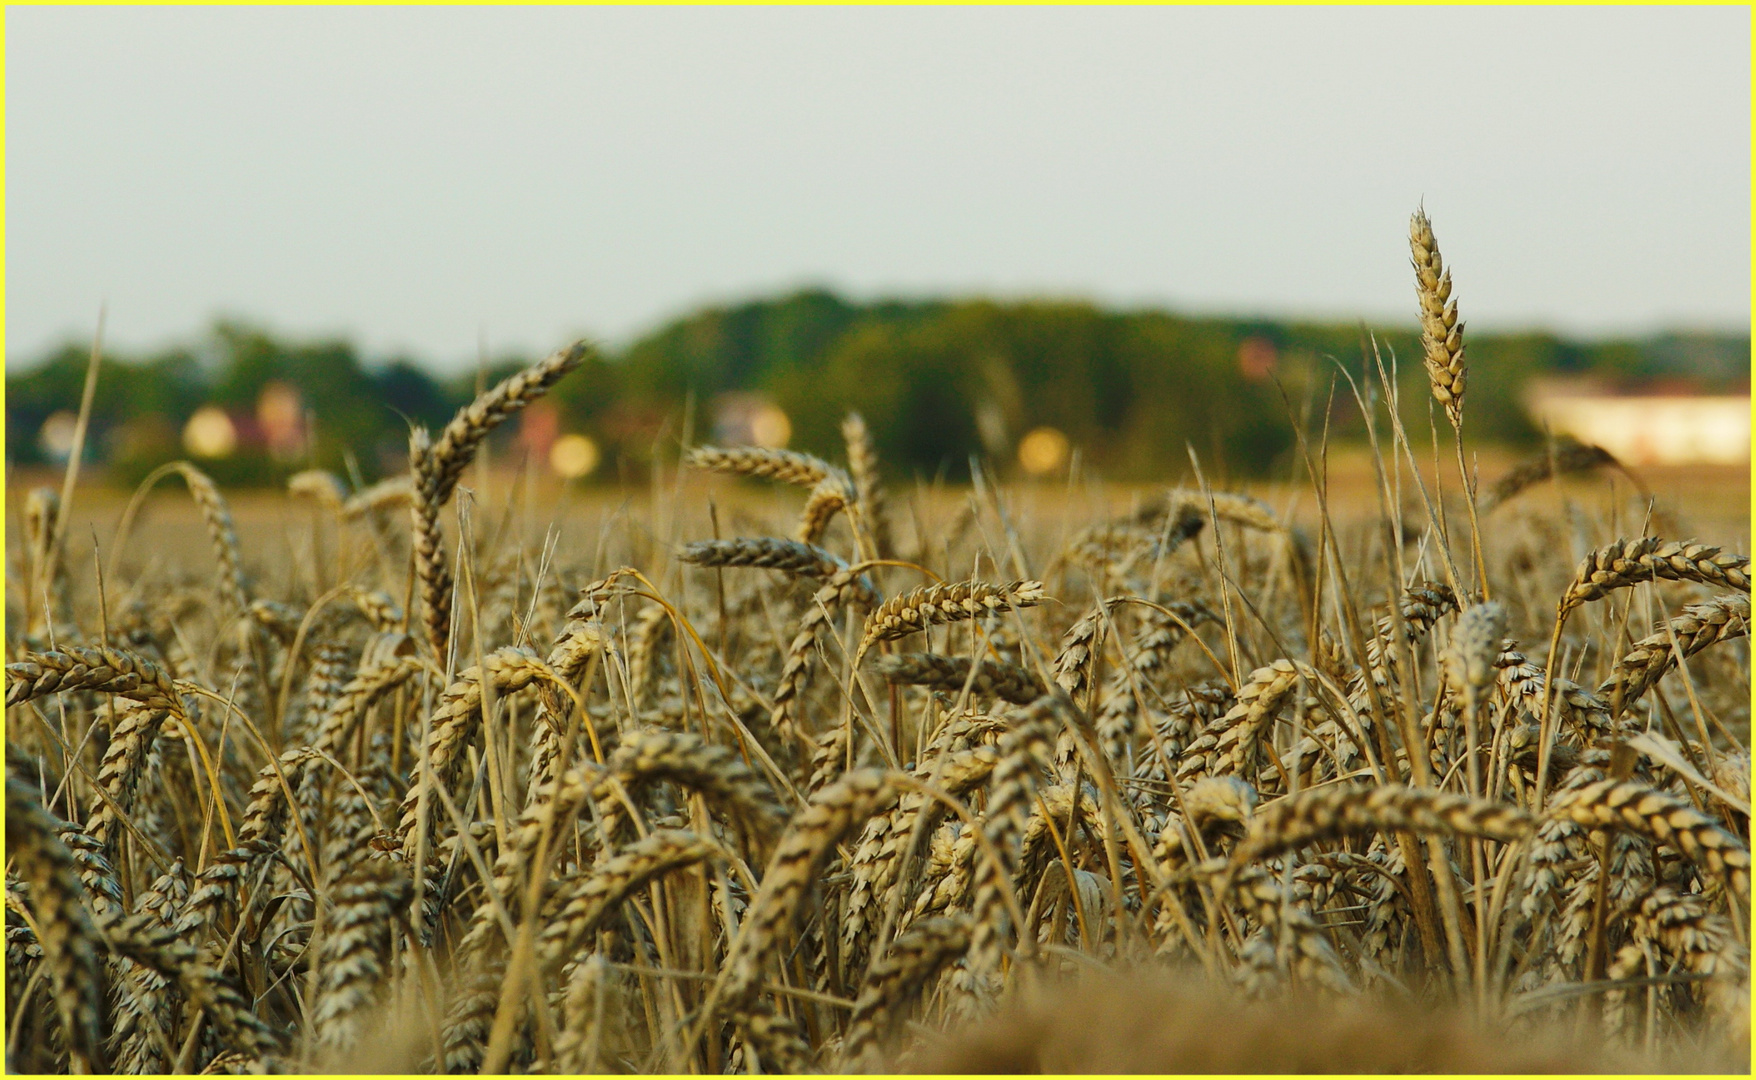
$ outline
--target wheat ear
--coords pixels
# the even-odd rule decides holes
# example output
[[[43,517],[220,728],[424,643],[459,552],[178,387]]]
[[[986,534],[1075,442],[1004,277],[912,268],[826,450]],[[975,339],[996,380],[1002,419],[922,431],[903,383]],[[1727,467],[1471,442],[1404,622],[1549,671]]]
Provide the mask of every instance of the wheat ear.
[[[818,631],[825,626],[837,610],[850,603],[869,606],[875,602],[875,594],[861,571],[851,568],[836,573],[814,594],[787,652],[772,697],[770,724],[778,734],[790,741],[799,741],[801,734],[794,720],[794,709],[809,674],[811,655]]]
[[[424,428],[415,427],[410,438],[411,506],[415,560],[427,627],[437,655],[444,658],[450,630],[452,577],[445,559],[439,516],[479,444],[499,424],[548,392],[557,381],[586,361],[592,349],[581,340],[495,385],[458,412],[433,442]]]
[[[826,579],[846,568],[846,564],[838,557],[810,543],[773,537],[758,537],[727,540],[698,541],[685,545],[677,555],[681,561],[705,567],[751,567],[777,570],[794,575],[817,579]]]
[[[1750,597],[1742,594],[1726,594],[1703,603],[1688,606],[1662,630],[1638,641],[1617,662],[1614,672],[1598,689],[1598,696],[1624,710],[1640,699],[1678,663],[1678,655],[1689,657],[1718,642],[1747,636],[1750,617]]]
[[[386,859],[363,859],[331,892],[331,908],[324,921],[321,954],[321,982],[311,1022],[320,1048],[328,1054],[343,1054],[364,1038],[369,1011],[378,1001],[387,968],[397,917],[407,908],[413,885],[396,863]]]
[[[1687,971],[1705,980],[1704,997],[1717,1016],[1729,1019],[1749,1009],[1749,950],[1740,943],[1732,922],[1712,909],[1700,894],[1681,893],[1667,886],[1659,886],[1640,898],[1633,908],[1632,930],[1634,939],[1656,941]]]
[[[612,915],[623,901],[650,882],[670,872],[714,857],[727,858],[725,851],[716,841],[685,830],[657,830],[624,848],[561,891],[536,941],[537,957],[545,971],[557,969],[588,935]]]
[[[401,804],[398,830],[404,852],[413,853],[415,832],[419,824],[420,790],[425,783],[449,784],[463,748],[480,725],[484,696],[482,668],[472,666],[442,692],[430,720],[427,744],[408,791]],[[527,649],[508,647],[483,657],[488,677],[497,696],[513,693],[530,685],[548,669]]]
[[[73,691],[115,694],[138,702],[145,706],[180,711],[177,691],[169,675],[157,665],[142,657],[118,648],[69,645],[51,652],[26,654],[22,660],[6,665],[7,686],[6,705],[11,707],[48,694]]]
[[[892,547],[888,516],[880,474],[879,458],[868,427],[860,413],[851,411],[843,420],[842,431],[847,451],[847,460],[862,516],[869,531],[875,557],[890,558]]]
[[[1556,439],[1552,451],[1545,450],[1521,462],[1498,479],[1482,499],[1480,511],[1486,513],[1507,502],[1526,489],[1552,477],[1581,472],[1604,465],[1620,466],[1620,462],[1608,451],[1596,445],[1582,443],[1570,436],[1562,435]]]
[[[213,481],[206,473],[188,462],[176,462],[174,468],[184,479],[208,529],[219,567],[219,589],[222,597],[234,612],[242,612],[250,605],[241,565],[239,544],[229,506]]]
[[[175,1048],[170,1044],[175,1016],[173,1011],[179,1000],[174,980],[160,972],[136,965],[130,973],[128,991],[119,995],[110,1037],[116,1073],[127,1075],[169,1073],[175,1058]],[[182,859],[178,859],[136,898],[134,913],[156,919],[161,927],[167,928],[174,922],[178,906],[189,895],[189,882]]]
[[[1038,581],[1015,581],[998,585],[975,580],[921,587],[887,600],[867,618],[857,656],[861,656],[874,645],[925,629],[930,626],[965,620],[1036,605],[1043,599],[1043,584]]]
[[[1419,300],[1424,360],[1434,398],[1443,406],[1452,425],[1460,428],[1467,370],[1463,338],[1464,324],[1459,321],[1456,302],[1451,299],[1452,286],[1450,273],[1444,266],[1430,222],[1423,210],[1415,213],[1411,220],[1409,238]]]
[[[968,950],[970,939],[969,921],[961,916],[921,919],[893,941],[888,951],[869,968],[857,997],[842,1046],[842,1069],[864,1072],[875,1064],[877,1050],[902,1021],[911,1002],[945,966],[956,961]]]
[[[230,979],[202,961],[197,950],[176,928],[166,926],[151,914],[133,916],[106,929],[106,940],[117,953],[176,980],[190,1003],[206,1010],[224,1047],[256,1059],[278,1052],[284,1043],[280,1032],[256,1013],[253,1002]]]
[[[1583,604],[1598,599],[1615,590],[1654,580],[1691,581],[1749,592],[1749,559],[1694,540],[1666,541],[1654,536],[1619,540],[1586,555],[1559,604],[1561,616]]]
[[[1327,785],[1277,800],[1256,809],[1247,836],[1234,851],[1231,864],[1240,866],[1324,839],[1402,830],[1489,839],[1509,844],[1534,832],[1536,820],[1516,806],[1432,789],[1387,785],[1365,788],[1352,785]]]
[[[105,1070],[102,1037],[106,1010],[103,973],[99,960],[100,935],[85,901],[86,892],[73,854],[57,833],[58,822],[41,806],[40,793],[29,783],[11,776],[10,760],[6,786],[6,849],[15,869],[30,886],[44,963],[48,971],[62,1030],[67,1034],[74,1072],[96,1072]]]
[[[1053,666],[1053,680],[1073,701],[1082,700],[1090,684],[1091,672],[1109,623],[1107,615],[1108,602],[1101,602],[1075,622],[1062,634]]]
[[[1589,828],[1611,828],[1631,831],[1677,848],[1686,856],[1727,879],[1740,896],[1748,900],[1750,856],[1744,844],[1714,820],[1696,809],[1687,799],[1649,787],[1636,781],[1619,781],[1611,777],[1555,797],[1549,808],[1550,816]]]
[[[286,489],[289,496],[296,498],[311,498],[327,510],[338,511],[346,500],[348,494],[346,486],[334,473],[323,469],[306,469],[294,474],[287,479]]]
[[[906,653],[879,657],[873,664],[874,671],[889,682],[904,685],[922,685],[949,692],[959,692],[968,684],[974,696],[997,697],[1016,704],[1028,704],[1041,696],[1044,690],[1038,678],[1026,669],[1006,662],[982,659],[976,670],[974,680],[970,679],[971,662],[968,658],[947,656],[931,653]]]
[[[1294,969],[1301,978],[1336,992],[1347,993],[1354,989],[1333,948],[1319,923],[1280,882],[1277,875],[1262,867],[1252,867],[1236,878],[1231,891],[1262,926],[1286,938],[1294,959]]]
[[[628,676],[628,692],[635,705],[642,703],[652,682],[652,672],[659,651],[671,637],[673,625],[669,609],[664,605],[655,603],[643,608],[636,617],[628,631],[628,640],[625,652]]]
[[[349,497],[342,503],[339,513],[343,521],[353,521],[374,513],[384,511],[412,500],[414,489],[411,475],[405,474],[378,482],[360,490]]]
[[[104,845],[113,845],[118,813],[125,814],[131,809],[134,795],[150,752],[169,710],[126,699],[117,706],[115,723],[100,765],[98,782],[109,797],[98,801],[87,822],[88,831]]]
[[[997,748],[998,760],[991,778],[983,833],[997,859],[980,858],[972,870],[974,893],[972,915],[974,920],[969,963],[973,973],[987,974],[998,970],[1008,929],[1021,933],[1022,928],[1012,927],[1006,900],[1019,866],[1023,836],[1027,825],[1027,807],[1036,788],[1035,776],[1039,766],[1052,752],[1057,723],[1065,699],[1046,696],[1025,710],[1014,727],[1003,736]]]
[[[944,809],[920,791],[905,792],[891,811],[869,819],[856,846],[851,863],[852,883],[843,906],[842,939],[845,968],[857,958],[867,932],[877,929],[869,916],[880,910],[879,903],[893,893],[901,867],[901,859],[917,828],[931,829]],[[988,745],[947,752],[934,763],[917,768],[913,774],[919,777],[935,775],[939,791],[958,799],[988,780],[998,760],[998,750]],[[917,826],[924,814],[928,821]]]
[[[684,456],[683,465],[710,471],[766,478],[803,487],[813,488],[839,470],[821,459],[809,454],[772,448],[750,447],[724,448],[701,446],[690,449]]]
[[[815,794],[806,808],[795,816],[768,863],[757,894],[751,900],[742,925],[727,954],[714,996],[723,1007],[733,1011],[750,1003],[759,988],[763,965],[783,932],[793,920],[820,867],[834,845],[873,814],[886,808],[898,795],[892,777],[880,770],[853,770]]]
[[[797,532],[798,541],[813,545],[823,536],[836,515],[849,507],[856,498],[852,484],[845,474],[836,470],[812,488],[806,504],[802,511]]]
[[[726,856],[723,848],[712,840],[683,830],[659,830],[617,852],[614,856],[562,888],[536,940],[536,961],[545,976],[561,967],[583,939],[599,927],[633,893],[667,873],[713,856]],[[453,1072],[480,1069],[484,1054],[483,1040],[499,1002],[497,993],[503,962],[474,973],[469,981],[470,990],[452,1005],[444,1034],[446,1070]],[[528,856],[518,860],[527,867],[532,865]]]
[[[556,1075],[576,1075],[600,1071],[595,1051],[599,1050],[605,1001],[610,991],[611,973],[608,963],[601,955],[594,954],[576,964],[568,981],[564,1000],[562,1029],[555,1038]]]

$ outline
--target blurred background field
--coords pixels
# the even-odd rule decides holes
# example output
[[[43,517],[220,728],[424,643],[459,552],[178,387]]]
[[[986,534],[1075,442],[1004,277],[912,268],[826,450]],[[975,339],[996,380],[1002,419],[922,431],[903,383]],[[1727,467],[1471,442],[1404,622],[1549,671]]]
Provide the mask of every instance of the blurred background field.
[[[830,455],[846,411],[862,411],[894,476],[967,480],[972,455],[1001,475],[1065,478],[1070,468],[1120,482],[1164,482],[1188,471],[1192,448],[1216,483],[1286,477],[1295,468],[1294,420],[1342,450],[1363,447],[1366,433],[1351,385],[1374,348],[1410,401],[1419,401],[1425,382],[1412,326],[1390,328],[1186,317],[1162,310],[1109,310],[1075,302],[934,301],[856,304],[820,290],[732,306],[704,308],[593,360],[495,441],[499,460],[528,460],[550,477],[606,485],[647,483],[655,454],[684,440],[786,447]],[[485,356],[476,371],[440,377],[421,357],[368,357],[346,339],[293,339],[223,321],[192,342],[145,355],[105,353],[83,463],[90,474],[127,488],[164,461],[188,456],[226,486],[277,486],[299,469],[319,466],[363,485],[405,469],[409,423],[438,426],[478,391],[539,357]],[[1736,466],[1749,462],[1748,336],[1702,333],[1585,343],[1534,333],[1470,337],[1472,435],[1484,452],[1527,453],[1542,444],[1544,430],[1605,447],[1630,466]],[[90,346],[70,343],[52,355],[11,365],[7,379],[7,461],[13,469],[63,462],[71,448]],[[1427,427],[1411,417],[1411,438],[1424,441]]]
[[[558,554],[600,575],[611,569],[599,555],[600,536],[633,528],[651,549],[714,534],[710,500],[723,536],[742,535],[763,517],[785,516],[792,506],[784,489],[678,471],[674,451],[656,481],[588,484],[563,482],[546,470],[493,467],[485,481],[475,472],[463,485],[488,504],[476,513],[495,542],[509,530],[538,552],[552,528]],[[1640,528],[1645,501],[1625,476],[1608,469],[1535,485],[1491,514],[1488,529],[1545,520],[1621,521],[1618,533],[1703,536],[1739,552],[1750,547],[1750,470],[1743,465],[1650,465],[1633,471],[1654,496],[1652,525]],[[1001,485],[1006,505],[1035,539],[1055,547],[1088,522],[1128,512],[1177,483],[1194,486],[1187,466],[1158,484],[1016,477]],[[174,477],[158,484],[144,500],[133,525],[125,564],[141,570],[155,560],[163,569],[204,573],[211,559],[204,520]],[[329,519],[313,502],[267,487],[227,491],[245,559],[265,570],[270,564],[319,565],[287,545],[310,542],[314,523]],[[130,491],[100,481],[80,484],[67,528],[67,560],[74,580],[91,582],[93,540],[106,561]],[[923,532],[932,543],[936,528],[957,521],[973,495],[969,485],[922,481],[895,486],[898,530],[911,548]],[[1371,457],[1360,450],[1332,452],[1327,473],[1332,514],[1341,527],[1367,526],[1378,517],[1379,501]],[[1316,530],[1319,510],[1302,468],[1296,476],[1239,480],[1230,489],[1258,496],[1301,528]],[[6,489],[7,528],[17,527],[23,498],[35,487],[61,488],[61,470],[42,466],[14,470]],[[1479,464],[1484,489],[1517,463],[1511,452],[1482,454]],[[1418,494],[1405,472],[1402,479],[1404,521],[1425,521]],[[1447,462],[1443,472],[1448,512],[1461,515],[1455,471]],[[361,533],[336,532],[332,522],[319,532],[332,544],[359,540]],[[1583,532],[1563,555],[1575,561],[1592,545]],[[1423,477],[1432,490],[1430,466]]]

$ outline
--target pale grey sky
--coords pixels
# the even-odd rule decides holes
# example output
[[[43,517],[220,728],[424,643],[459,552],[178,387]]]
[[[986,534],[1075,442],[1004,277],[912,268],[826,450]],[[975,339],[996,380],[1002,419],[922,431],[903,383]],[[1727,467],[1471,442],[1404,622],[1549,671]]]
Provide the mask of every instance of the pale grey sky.
[[[1478,331],[1537,326],[1589,336],[1680,327],[1747,329],[1750,292],[1750,14],[1747,8],[1180,9],[11,8],[6,11],[7,354],[26,361],[66,336],[89,337],[100,302],[108,302],[108,340],[126,350],[194,338],[218,312],[254,319],[286,334],[347,333],[374,355],[402,348],[451,368],[473,361],[477,348],[545,350],[580,331],[617,344],[697,304],[822,283],[858,298],[952,294],[1060,295],[1197,312],[1414,320],[1406,218],[1423,197],[1454,275],[1464,316]]]

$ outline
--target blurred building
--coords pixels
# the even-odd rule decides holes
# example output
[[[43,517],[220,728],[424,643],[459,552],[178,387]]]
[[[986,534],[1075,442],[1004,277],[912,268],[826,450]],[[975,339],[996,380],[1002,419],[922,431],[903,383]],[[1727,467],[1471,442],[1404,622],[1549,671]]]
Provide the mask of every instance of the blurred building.
[[[1526,392],[1525,403],[1534,420],[1555,432],[1573,435],[1583,442],[1600,445],[1627,464],[1748,464],[1751,451],[1751,411],[1747,382],[1740,391],[1707,393],[1692,379],[1673,379],[1630,385],[1592,379],[1533,379]]]

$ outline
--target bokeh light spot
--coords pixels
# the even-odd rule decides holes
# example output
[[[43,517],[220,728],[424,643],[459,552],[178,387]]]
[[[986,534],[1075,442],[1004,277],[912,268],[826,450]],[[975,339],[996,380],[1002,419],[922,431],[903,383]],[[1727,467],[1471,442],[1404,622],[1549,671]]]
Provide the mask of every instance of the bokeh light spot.
[[[231,454],[237,445],[237,434],[235,426],[229,416],[217,406],[209,405],[200,408],[192,415],[183,430],[183,443],[188,452],[194,456],[208,458],[222,458]]]
[[[54,460],[66,460],[71,454],[77,428],[77,416],[68,410],[60,410],[51,414],[44,422],[39,432],[38,445],[48,457]]]
[[[583,434],[567,434],[559,437],[551,444],[549,455],[550,468],[563,479],[577,479],[588,475],[595,470],[601,459],[600,451],[595,441]]]
[[[792,432],[792,426],[787,414],[775,405],[767,405],[755,411],[750,420],[752,440],[757,446],[769,448],[784,448],[790,440]]]
[[[1018,461],[1025,471],[1034,476],[1044,476],[1064,468],[1070,456],[1070,444],[1066,435],[1056,428],[1043,426],[1034,429],[1025,435],[1018,445]]]

